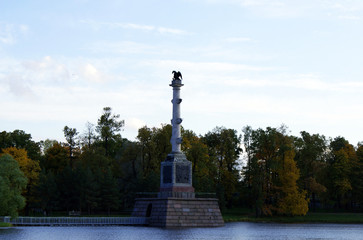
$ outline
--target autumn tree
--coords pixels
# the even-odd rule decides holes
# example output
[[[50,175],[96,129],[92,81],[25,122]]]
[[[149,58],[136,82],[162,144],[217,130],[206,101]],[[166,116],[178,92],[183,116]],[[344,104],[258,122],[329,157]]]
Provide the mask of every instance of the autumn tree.
[[[46,150],[44,159],[41,162],[41,168],[47,171],[52,171],[55,175],[62,171],[69,163],[68,152],[67,148],[62,145],[61,143],[57,142],[55,143],[54,143],[52,147],[51,147]]]
[[[27,179],[24,174],[20,169],[18,162],[12,158],[12,156],[8,154],[4,154],[0,156],[0,215],[5,216],[9,215],[14,218],[18,216],[18,211],[22,209],[25,205],[25,198],[21,195],[26,187],[27,183]]]
[[[298,215],[305,215],[308,211],[308,202],[307,195],[305,190],[299,191],[297,185],[297,181],[299,178],[299,170],[296,166],[294,159],[294,153],[293,149],[285,151],[282,161],[282,166],[277,170],[278,177],[278,181],[276,187],[279,191],[279,196],[277,204],[276,212],[283,215],[293,216]]]
[[[18,163],[20,167],[20,169],[24,174],[27,179],[28,180],[27,185],[23,192],[24,197],[27,199],[27,204],[26,211],[30,210],[29,209],[29,204],[33,204],[37,202],[38,198],[36,195],[36,185],[38,184],[40,169],[41,171],[40,166],[38,161],[33,160],[29,158],[26,150],[24,149],[19,149],[15,147],[8,147],[10,148],[3,149],[3,152],[12,156]]]
[[[0,150],[3,149],[11,147],[15,147],[19,149],[24,149],[27,151],[29,158],[33,160],[38,161],[40,160],[41,153],[40,144],[36,142],[33,141],[31,135],[26,133],[22,130],[15,130],[12,132],[8,132],[4,131],[0,133]]]
[[[307,206],[307,201],[305,197],[305,193],[298,188],[297,181],[299,178],[299,172],[293,159],[294,153],[293,139],[286,134],[286,127],[283,126],[277,129],[269,127],[265,130],[261,129],[254,130],[250,129],[248,132],[249,136],[245,138],[244,143],[249,143],[245,148],[249,150],[250,165],[245,168],[244,173],[249,177],[244,179],[245,185],[250,186],[251,202],[255,207],[257,216],[277,214],[297,215],[306,214],[305,210]],[[292,208],[298,206],[303,207],[301,212],[292,211]]]

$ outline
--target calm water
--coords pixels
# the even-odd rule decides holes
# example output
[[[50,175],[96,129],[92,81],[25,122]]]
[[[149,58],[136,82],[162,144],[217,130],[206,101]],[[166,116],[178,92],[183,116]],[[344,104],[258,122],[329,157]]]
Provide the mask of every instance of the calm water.
[[[228,223],[225,227],[219,228],[200,228],[176,230],[141,227],[120,226],[118,227],[21,227],[13,229],[0,230],[0,240],[73,240],[77,239],[94,240],[105,240],[138,239],[142,240],[161,239],[169,240],[178,239],[196,239],[200,240],[205,239],[211,240],[218,239],[257,239],[261,240],[268,239],[292,239],[296,240],[305,239],[363,239],[363,225],[359,225],[351,224],[347,225],[343,224],[281,224],[241,223]]]

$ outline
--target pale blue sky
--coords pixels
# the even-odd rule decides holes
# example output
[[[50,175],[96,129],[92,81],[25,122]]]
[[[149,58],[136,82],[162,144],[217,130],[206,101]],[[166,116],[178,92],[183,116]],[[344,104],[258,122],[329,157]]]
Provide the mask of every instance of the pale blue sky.
[[[172,77],[171,70],[182,71],[185,85],[181,93],[183,100],[182,107],[183,126],[199,134],[204,134],[217,126],[223,126],[241,131],[243,126],[250,125],[254,128],[277,127],[283,124],[287,125],[293,135],[298,135],[300,131],[323,134],[328,137],[343,136],[355,145],[363,139],[363,14],[363,1],[359,0],[235,0],[123,1],[119,0],[89,1],[85,0],[45,1],[0,1],[0,131],[21,129],[31,134],[36,141],[48,138],[64,141],[62,129],[66,125],[77,128],[82,134],[87,121],[96,123],[104,106],[109,106],[125,120],[126,126],[122,135],[134,141],[139,127],[146,125],[151,127],[170,122],[172,90],[169,86]]]

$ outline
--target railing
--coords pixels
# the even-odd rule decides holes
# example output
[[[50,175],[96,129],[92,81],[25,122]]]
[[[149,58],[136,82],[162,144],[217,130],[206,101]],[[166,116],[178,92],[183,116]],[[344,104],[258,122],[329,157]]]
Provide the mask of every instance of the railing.
[[[101,226],[108,225],[149,225],[149,218],[143,217],[19,217],[14,219],[10,219],[10,217],[4,217],[3,220],[4,222],[8,222],[14,225],[39,226],[51,226],[64,225],[75,226],[90,225],[94,226],[97,225]]]
[[[160,193],[158,192],[137,192],[136,194],[136,198],[156,198],[160,197]],[[200,192],[195,192],[193,194],[195,198],[217,198],[216,193]],[[183,192],[179,193],[177,192],[172,193],[175,195],[171,196],[165,196],[168,197],[182,197],[177,195],[178,194],[184,194]],[[189,194],[191,193],[186,193]],[[161,197],[163,197],[162,195]]]

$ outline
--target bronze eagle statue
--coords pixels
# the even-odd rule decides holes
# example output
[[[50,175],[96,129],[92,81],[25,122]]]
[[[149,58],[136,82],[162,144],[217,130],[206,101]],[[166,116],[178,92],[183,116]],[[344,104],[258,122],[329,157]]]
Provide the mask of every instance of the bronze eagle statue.
[[[173,75],[173,80],[182,80],[182,73],[181,75],[180,71],[172,71],[172,73],[174,76]]]

